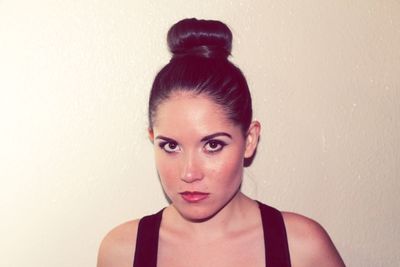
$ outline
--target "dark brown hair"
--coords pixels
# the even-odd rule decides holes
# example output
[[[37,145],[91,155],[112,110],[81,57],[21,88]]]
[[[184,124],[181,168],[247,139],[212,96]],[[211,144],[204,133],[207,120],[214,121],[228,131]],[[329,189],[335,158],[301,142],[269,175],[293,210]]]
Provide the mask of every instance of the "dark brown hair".
[[[182,20],[173,25],[170,29],[167,36],[168,45],[170,50],[173,55],[169,63],[162,68],[156,76],[152,86],[149,101],[149,127],[152,128],[158,105],[169,97],[172,92],[177,91],[189,91],[195,94],[205,94],[216,103],[222,107],[230,120],[241,127],[244,134],[246,133],[251,122],[252,118],[252,110],[251,97],[246,80],[240,69],[239,69],[227,59],[231,52],[232,42],[232,34],[229,28],[223,23],[219,21],[207,20],[198,20],[193,18]]]

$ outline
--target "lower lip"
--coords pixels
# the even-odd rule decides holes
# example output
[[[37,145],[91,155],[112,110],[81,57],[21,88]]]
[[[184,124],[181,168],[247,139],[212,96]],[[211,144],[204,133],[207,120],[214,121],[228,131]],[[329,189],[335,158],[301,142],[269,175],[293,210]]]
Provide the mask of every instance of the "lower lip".
[[[186,192],[184,193],[180,193],[183,199],[187,202],[192,203],[196,203],[205,200],[209,195],[208,193],[194,192]]]

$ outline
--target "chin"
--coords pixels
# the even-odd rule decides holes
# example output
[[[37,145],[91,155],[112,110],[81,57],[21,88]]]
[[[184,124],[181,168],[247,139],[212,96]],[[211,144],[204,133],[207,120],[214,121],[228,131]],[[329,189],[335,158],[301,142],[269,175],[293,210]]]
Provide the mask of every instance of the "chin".
[[[211,205],[197,205],[199,206],[193,205],[184,205],[182,206],[178,204],[179,205],[174,205],[175,208],[182,217],[189,221],[194,222],[203,222],[208,220],[215,216],[223,207],[220,208],[214,207]]]
[[[199,223],[207,221],[212,218],[215,214],[216,213],[196,213],[198,214],[186,213],[181,212],[177,211],[181,214],[182,217],[188,221],[192,222]]]

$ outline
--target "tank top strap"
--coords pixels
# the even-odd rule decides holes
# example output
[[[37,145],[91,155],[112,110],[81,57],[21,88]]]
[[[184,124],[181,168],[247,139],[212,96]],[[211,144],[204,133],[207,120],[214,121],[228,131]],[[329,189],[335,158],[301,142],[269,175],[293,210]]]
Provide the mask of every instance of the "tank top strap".
[[[281,212],[274,208],[264,204],[260,202],[258,202],[261,214],[264,236],[265,256],[266,266],[279,267],[291,267],[290,258],[286,230]]]
[[[157,263],[158,242],[159,238],[159,232],[162,216],[163,209],[155,214],[143,217],[139,222],[136,243],[133,267],[156,267]]]
[[[279,267],[290,267],[290,258],[285,227],[282,214],[277,210],[258,201],[262,220],[264,236],[266,266]],[[159,234],[163,210],[162,210],[155,214],[144,217],[139,221],[133,267],[156,267],[157,263],[157,258]]]

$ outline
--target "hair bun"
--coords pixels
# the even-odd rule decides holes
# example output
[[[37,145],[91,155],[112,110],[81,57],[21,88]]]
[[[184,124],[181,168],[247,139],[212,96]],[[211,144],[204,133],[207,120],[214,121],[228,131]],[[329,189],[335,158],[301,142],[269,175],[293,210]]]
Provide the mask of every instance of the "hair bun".
[[[232,34],[229,28],[223,23],[219,21],[209,20],[198,20],[193,18],[191,19],[185,19],[178,22],[172,26],[168,32],[167,39],[168,45],[170,50],[173,54],[173,58],[188,56],[198,56],[206,58],[222,58],[226,59],[231,53],[232,41]]]

